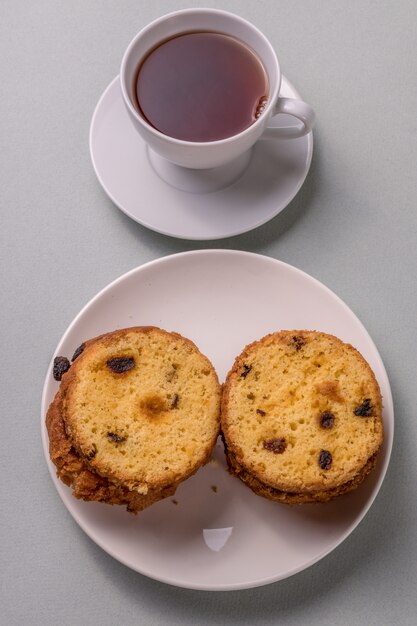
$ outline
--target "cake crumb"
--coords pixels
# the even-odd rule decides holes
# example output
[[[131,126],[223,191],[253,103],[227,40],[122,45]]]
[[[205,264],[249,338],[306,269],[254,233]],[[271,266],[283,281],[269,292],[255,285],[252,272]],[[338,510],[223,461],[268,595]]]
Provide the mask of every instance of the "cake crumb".
[[[178,501],[176,499],[172,499],[171,501],[174,505],[178,505]]]
[[[218,489],[216,485],[212,485],[211,488],[211,490],[215,493],[217,493]]]

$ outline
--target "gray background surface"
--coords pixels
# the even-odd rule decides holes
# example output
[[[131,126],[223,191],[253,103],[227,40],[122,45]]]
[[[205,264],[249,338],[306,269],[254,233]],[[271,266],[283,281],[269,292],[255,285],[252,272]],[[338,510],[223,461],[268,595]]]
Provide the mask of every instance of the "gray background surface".
[[[283,71],[317,111],[313,164],[305,185],[290,206],[269,224],[240,237],[204,244],[171,239],[145,230],[118,211],[106,197],[94,176],[88,150],[88,133],[91,116],[99,96],[118,71],[122,53],[133,35],[146,23],[169,10],[206,4],[202,2],[79,0],[65,2],[2,0],[0,5],[1,251],[1,447],[1,622],[5,624],[161,625],[352,624],[417,624],[416,582],[417,568],[417,382],[416,283],[417,261],[417,157],[416,2],[410,1],[211,1],[210,6],[232,10],[253,21],[270,39],[278,53]],[[390,377],[396,410],[396,436],[391,464],[381,492],[363,523],[336,551],[315,566],[287,580],[263,588],[221,594],[176,589],[148,579],[125,568],[93,544],[75,524],[58,497],[44,461],[39,434],[40,399],[46,369],[59,338],[78,311],[98,290],[130,268],[163,255],[203,247],[244,249],[273,256],[305,270],[334,290],[362,320],[379,348]]]

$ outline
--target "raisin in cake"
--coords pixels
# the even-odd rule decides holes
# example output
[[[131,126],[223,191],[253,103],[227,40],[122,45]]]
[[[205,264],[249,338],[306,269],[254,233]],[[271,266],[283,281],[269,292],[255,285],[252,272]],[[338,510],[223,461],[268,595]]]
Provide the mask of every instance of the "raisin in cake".
[[[243,481],[256,493],[273,500],[295,503],[326,501],[356,488],[373,468],[383,439],[382,404],[379,386],[369,365],[356,349],[333,336],[315,331],[283,331],[271,334],[247,346],[235,362],[227,377],[223,392],[221,422],[229,470]]]
[[[209,361],[190,340],[154,327],[137,327],[112,332],[86,342],[77,350],[71,368],[57,362],[55,375],[62,378],[60,388],[47,414],[47,425],[50,441],[50,455],[62,480],[73,488],[74,495],[79,498],[127,505],[129,510],[135,512],[174,492],[179,483],[194,473],[208,461],[219,432],[220,386],[214,369]]]

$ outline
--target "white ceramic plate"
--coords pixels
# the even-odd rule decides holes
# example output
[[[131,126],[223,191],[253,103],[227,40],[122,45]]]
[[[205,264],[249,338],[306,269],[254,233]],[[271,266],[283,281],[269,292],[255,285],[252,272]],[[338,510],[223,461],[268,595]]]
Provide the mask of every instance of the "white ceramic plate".
[[[116,77],[104,92],[98,103],[92,118],[90,130],[90,152],[94,169],[100,183],[114,204],[135,221],[157,232],[174,237],[195,240],[214,240],[237,235],[251,230],[270,220],[286,207],[300,189],[309,171],[313,148],[313,133],[301,138],[290,140],[263,140],[256,143],[250,163],[245,172],[234,184],[213,193],[190,193],[173,187],[162,180],[156,173],[150,163],[145,143],[133,126],[122,99],[118,77]],[[301,98],[297,91],[286,78],[282,77],[281,96],[293,98]],[[271,122],[276,125],[290,125],[295,122],[291,116],[279,115]]]
[[[308,567],[329,553],[349,535],[368,511],[382,483],[389,461],[393,436],[393,408],[389,382],[380,356],[368,333],[349,308],[330,290],[300,270],[271,258],[240,251],[210,250],[173,255],[140,266],[116,280],[94,297],[73,321],[57,346],[55,355],[70,355],[84,339],[118,328],[134,325],[157,325],[169,330],[175,330],[192,339],[212,361],[222,381],[238,353],[247,343],[277,329],[317,329],[334,334],[358,348],[373,368],[381,388],[384,405],[385,443],[377,468],[357,491],[326,504],[292,507],[268,501],[255,495],[237,479],[227,475],[221,443],[215,449],[215,460],[178,488],[176,495],[154,505],[137,516],[129,515],[124,508],[78,501],[71,496],[70,490],[57,479],[48,455],[48,443],[44,421],[45,413],[58,387],[49,368],[44,388],[42,404],[42,431],[45,454],[56,488],[70,513],[91,539],[120,562],[147,576],[176,586],[208,590],[227,590],[254,587],[285,578]]]

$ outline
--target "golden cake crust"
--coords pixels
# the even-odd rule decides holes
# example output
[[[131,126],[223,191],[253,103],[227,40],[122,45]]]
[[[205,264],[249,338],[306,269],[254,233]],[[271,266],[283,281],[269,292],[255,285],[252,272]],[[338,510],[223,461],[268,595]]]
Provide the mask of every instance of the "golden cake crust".
[[[288,492],[276,489],[262,482],[249,473],[237,463],[235,459],[225,446],[225,451],[228,468],[231,474],[237,477],[243,482],[256,494],[271,500],[282,502],[292,505],[301,504],[324,502],[330,501],[338,496],[348,493],[356,489],[374,468],[377,461],[377,454],[373,455],[367,462],[363,468],[357,473],[353,479],[335,488],[326,490],[311,492]]]
[[[221,418],[229,465],[232,471],[259,493],[273,499],[288,501],[323,501],[355,488],[372,468],[383,439],[382,402],[378,384],[369,365],[356,349],[333,336],[316,331],[292,330],[273,333],[247,346],[237,358],[227,377],[223,392]]]
[[[177,485],[168,486],[161,490],[150,491],[145,495],[141,495],[136,491],[132,491],[122,486],[113,484],[107,479],[100,476],[90,469],[86,461],[79,456],[65,430],[62,414],[62,392],[58,391],[48,410],[46,418],[46,424],[49,437],[49,449],[50,457],[56,467],[58,477],[68,486],[72,487],[72,494],[78,499],[89,501],[96,501],[114,505],[126,505],[128,511],[135,514],[156,502],[175,493]]]

